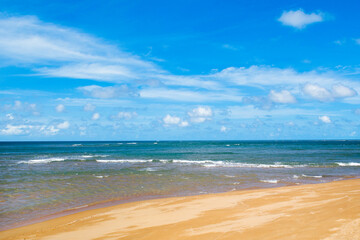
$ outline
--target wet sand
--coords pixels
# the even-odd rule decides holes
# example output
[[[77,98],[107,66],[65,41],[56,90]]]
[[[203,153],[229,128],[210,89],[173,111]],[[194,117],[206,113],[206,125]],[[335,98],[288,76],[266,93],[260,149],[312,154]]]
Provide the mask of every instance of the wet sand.
[[[179,197],[149,200],[122,204],[115,206],[98,209],[89,210],[39,223],[0,232],[0,239],[49,239],[53,240],[76,239],[115,239],[207,239],[333,239],[360,239],[360,179],[354,179],[327,183],[241,191],[185,197]]]

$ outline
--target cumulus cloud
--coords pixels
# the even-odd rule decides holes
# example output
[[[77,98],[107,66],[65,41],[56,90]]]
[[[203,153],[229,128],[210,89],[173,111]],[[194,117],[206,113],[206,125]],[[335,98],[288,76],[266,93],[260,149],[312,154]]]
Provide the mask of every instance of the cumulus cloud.
[[[203,107],[200,106],[200,107],[195,108],[189,112],[188,113],[188,114],[190,117],[191,122],[197,123],[201,123],[207,120],[211,120],[213,113],[211,108],[207,106]]]
[[[86,95],[88,95],[95,98],[101,98],[105,99],[112,98],[126,97],[130,96],[134,96],[138,95],[131,90],[130,90],[128,86],[126,85],[103,87],[96,85],[91,85],[87,86],[77,88],[81,91]]]
[[[304,86],[303,91],[305,94],[317,100],[324,102],[331,101],[335,99],[333,98],[343,98],[352,97],[357,95],[357,92],[353,89],[345,86],[341,84],[336,84],[332,86],[332,90],[330,91],[327,89],[316,84],[311,84],[309,83]]]
[[[182,121],[180,117],[169,115],[171,114],[167,114],[163,119],[163,122],[164,126],[168,127],[169,126],[174,126],[185,127],[189,126],[189,123],[186,121]]]
[[[295,103],[296,101],[295,97],[288,91],[287,90],[283,90],[279,92],[277,92],[273,90],[271,90],[269,95],[269,99],[273,102],[278,103]]]
[[[331,123],[331,119],[327,116],[323,115],[325,116],[319,116],[319,120],[320,120],[324,123]]]
[[[168,113],[163,119],[164,124],[167,125],[176,125],[180,123],[181,119],[178,117],[169,115]]]
[[[332,86],[332,93],[335,98],[343,98],[352,97],[357,95],[357,92],[353,89],[340,84],[337,84]]]
[[[70,127],[70,123],[67,121],[65,121],[57,125],[57,128],[60,129],[68,129]]]
[[[56,111],[60,113],[64,111],[65,110],[65,106],[62,104],[60,104],[56,106]]]
[[[30,132],[28,131],[34,127],[30,125],[15,125],[7,124],[5,128],[0,130],[0,133],[3,135],[17,135],[26,134]]]
[[[179,125],[181,127],[185,127],[189,126],[189,125],[188,121],[181,121]]]
[[[300,9],[296,11],[284,11],[281,16],[278,20],[279,21],[284,25],[294,27],[298,29],[301,29],[312,23],[320,22],[324,21],[323,13],[313,13],[307,14],[301,9]]]
[[[303,91],[305,94],[315,99],[323,102],[330,101],[334,98],[333,97],[331,93],[325,88],[318,86],[320,85],[314,84],[309,84],[311,83],[304,85]]]
[[[95,110],[96,108],[96,106],[92,104],[88,103],[85,105],[84,106],[84,111],[86,111],[90,112]]]
[[[92,120],[98,120],[100,118],[100,114],[98,113],[94,113],[92,116]]]

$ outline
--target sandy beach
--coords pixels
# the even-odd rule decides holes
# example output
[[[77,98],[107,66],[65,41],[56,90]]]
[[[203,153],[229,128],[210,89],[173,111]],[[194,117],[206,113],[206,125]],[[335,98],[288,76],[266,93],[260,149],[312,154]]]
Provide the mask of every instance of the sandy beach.
[[[315,184],[254,190],[236,191],[224,193],[150,200],[128,203],[110,207],[86,211],[18,228],[0,232],[0,239],[49,239],[53,240],[78,239],[237,239],[360,239],[360,179],[353,179],[320,184]]]

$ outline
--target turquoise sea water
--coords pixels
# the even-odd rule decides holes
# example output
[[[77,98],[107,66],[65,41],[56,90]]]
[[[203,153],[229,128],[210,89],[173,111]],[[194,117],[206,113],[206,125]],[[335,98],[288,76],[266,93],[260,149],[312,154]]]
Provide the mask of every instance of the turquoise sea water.
[[[159,142],[149,141],[147,142],[0,142],[0,228],[4,229],[34,219],[70,209],[75,209],[99,202],[119,200],[128,201],[155,197],[188,195],[238,190],[243,189],[326,182],[360,176],[360,141],[199,141]]]

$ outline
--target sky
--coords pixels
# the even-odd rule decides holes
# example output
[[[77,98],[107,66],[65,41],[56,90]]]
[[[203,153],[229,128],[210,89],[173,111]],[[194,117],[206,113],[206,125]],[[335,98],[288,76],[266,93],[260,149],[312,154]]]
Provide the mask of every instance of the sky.
[[[0,0],[0,141],[109,140],[275,140],[298,139],[360,139],[360,2],[355,0],[333,1],[277,1],[201,1],[197,0],[151,1],[106,1],[90,0],[86,1]]]

